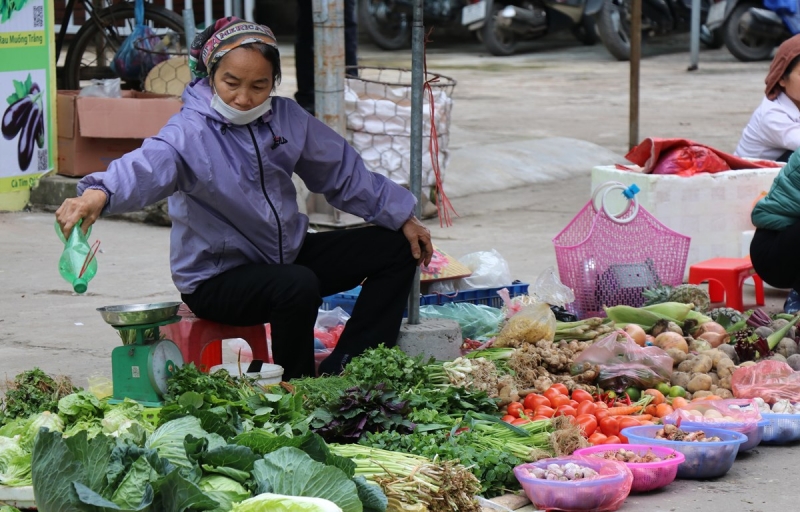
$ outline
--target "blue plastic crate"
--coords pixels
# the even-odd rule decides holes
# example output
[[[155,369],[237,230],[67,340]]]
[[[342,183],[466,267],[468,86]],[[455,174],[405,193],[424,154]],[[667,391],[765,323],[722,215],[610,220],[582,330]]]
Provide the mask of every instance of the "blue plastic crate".
[[[496,293],[503,288],[507,288],[511,297],[527,294],[529,284],[516,281],[511,285],[505,287],[478,289],[459,292],[451,295],[441,294],[428,294],[420,297],[420,305],[441,305],[449,303],[469,303],[499,308],[503,306],[502,298]],[[352,290],[324,298],[322,309],[329,310],[340,307],[350,315],[361,290],[360,286]],[[404,317],[408,315],[406,310]]]

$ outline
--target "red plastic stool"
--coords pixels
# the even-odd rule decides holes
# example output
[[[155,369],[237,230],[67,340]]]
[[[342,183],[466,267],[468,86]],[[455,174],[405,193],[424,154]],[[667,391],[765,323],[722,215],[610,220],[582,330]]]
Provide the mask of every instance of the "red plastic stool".
[[[690,266],[689,279],[689,284],[699,284],[705,281],[709,282],[709,295],[712,302],[721,302],[724,296],[726,306],[740,311],[744,310],[743,306],[742,291],[744,281],[751,276],[754,280],[757,305],[765,305],[763,281],[756,273],[749,258],[714,258]]]
[[[193,362],[201,372],[207,372],[212,367],[222,363],[222,356],[221,339],[242,338],[251,346],[253,358],[266,362],[272,362],[268,352],[266,331],[265,326],[259,325],[243,327],[226,325],[198,318],[191,311],[187,305],[182,304],[177,314],[181,317],[180,321],[161,327],[161,333],[176,344],[182,353],[185,363]]]

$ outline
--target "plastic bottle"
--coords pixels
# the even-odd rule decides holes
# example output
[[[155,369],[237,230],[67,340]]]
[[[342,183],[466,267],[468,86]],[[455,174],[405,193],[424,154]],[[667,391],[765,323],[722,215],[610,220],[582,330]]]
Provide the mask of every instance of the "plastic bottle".
[[[88,283],[95,275],[97,271],[97,258],[93,256],[84,270],[83,266],[92,251],[87,239],[91,233],[91,226],[85,236],[80,226],[83,221],[79,221],[73,228],[68,240],[65,239],[59,224],[55,222],[55,229],[60,239],[65,245],[59,263],[59,272],[66,281],[71,284],[75,292],[81,294],[87,291]]]

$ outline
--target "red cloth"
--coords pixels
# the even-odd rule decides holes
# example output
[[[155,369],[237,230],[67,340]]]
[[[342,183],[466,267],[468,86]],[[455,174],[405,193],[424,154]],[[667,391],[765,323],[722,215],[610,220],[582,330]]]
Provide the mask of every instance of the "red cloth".
[[[632,149],[624,158],[642,167],[645,174],[667,174],[683,176],[691,176],[700,172],[714,173],[723,171],[745,169],[782,167],[780,163],[763,160],[748,160],[734,156],[687,139],[672,139],[648,138]]]

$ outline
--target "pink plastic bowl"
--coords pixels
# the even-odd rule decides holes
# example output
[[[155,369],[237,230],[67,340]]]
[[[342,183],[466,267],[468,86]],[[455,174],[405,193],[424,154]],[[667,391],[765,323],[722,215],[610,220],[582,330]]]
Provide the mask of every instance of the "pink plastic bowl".
[[[682,453],[666,447],[634,444],[604,444],[577,450],[574,454],[586,457],[609,451],[617,451],[621,448],[643,455],[649,450],[658,457],[664,457],[672,455],[676,457],[659,462],[645,463],[625,463],[633,474],[633,481],[631,492],[645,492],[657,489],[665,486],[672,482],[676,477],[679,465],[685,461],[685,457]]]

